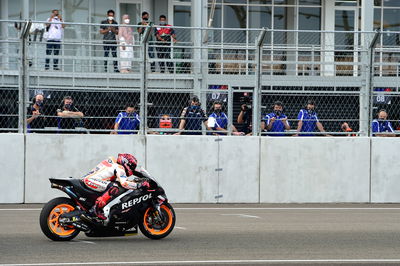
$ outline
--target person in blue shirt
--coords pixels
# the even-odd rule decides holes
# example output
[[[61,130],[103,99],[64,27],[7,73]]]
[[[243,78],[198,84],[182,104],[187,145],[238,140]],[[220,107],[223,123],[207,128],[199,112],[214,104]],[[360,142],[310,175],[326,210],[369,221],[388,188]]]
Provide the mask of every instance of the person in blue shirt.
[[[296,136],[314,136],[313,132],[315,132],[317,127],[320,132],[325,132],[325,130],[322,124],[319,120],[315,111],[315,102],[312,100],[308,100],[306,107],[306,109],[301,109],[298,115],[298,121],[299,119],[297,130],[297,132]],[[302,132],[307,132],[305,133],[300,133]]]
[[[140,118],[138,114],[136,112],[136,108],[132,105],[127,105],[125,109],[125,111],[119,113],[115,121],[114,129],[115,130],[110,133],[113,134],[137,134],[137,130],[139,129],[140,123]]]
[[[264,131],[270,132],[272,133],[267,135],[272,136],[284,136],[286,135],[279,132],[285,132],[285,130],[290,130],[290,126],[286,116],[283,112],[283,103],[280,101],[276,101],[273,105],[273,112],[266,115],[261,123],[261,129]]]
[[[222,111],[222,103],[218,101],[215,101],[213,105],[213,113],[210,114],[207,121],[207,129],[210,130],[217,131],[212,133],[214,134],[212,135],[226,135],[228,132],[227,127],[228,129],[228,118],[226,114]],[[244,133],[242,132],[238,132],[235,126],[233,124],[232,127],[232,134],[235,135],[244,135]]]
[[[204,111],[201,109],[201,105],[197,96],[193,96],[191,100],[189,101],[190,105],[184,108],[181,114],[180,119],[179,127],[179,131],[173,135],[202,135],[202,123],[206,124],[207,118]]]
[[[393,137],[395,136],[393,128],[390,121],[387,121],[388,114],[387,114],[386,110],[382,109],[378,112],[378,118],[373,120],[372,123],[372,132],[373,136],[389,137]]]

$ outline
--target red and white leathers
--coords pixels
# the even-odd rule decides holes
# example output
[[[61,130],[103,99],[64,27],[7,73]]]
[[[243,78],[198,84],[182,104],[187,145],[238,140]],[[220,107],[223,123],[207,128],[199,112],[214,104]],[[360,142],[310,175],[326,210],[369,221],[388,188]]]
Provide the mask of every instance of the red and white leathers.
[[[93,190],[100,192],[104,192],[108,186],[112,182],[119,182],[121,186],[127,189],[133,190],[138,188],[138,184],[132,181],[129,181],[123,166],[117,163],[117,160],[113,157],[109,157],[101,162],[93,169],[89,173],[82,177],[82,179],[86,186]]]

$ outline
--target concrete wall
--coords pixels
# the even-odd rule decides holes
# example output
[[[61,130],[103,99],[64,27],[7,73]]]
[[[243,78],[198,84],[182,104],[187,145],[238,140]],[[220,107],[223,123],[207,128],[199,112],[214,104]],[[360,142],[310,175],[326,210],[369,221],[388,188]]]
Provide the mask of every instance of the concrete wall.
[[[124,152],[134,153],[140,161],[158,180],[164,187],[171,202],[188,203],[244,203],[327,202],[400,202],[400,168],[397,163],[396,153],[400,148],[400,140],[392,138],[298,138],[190,136],[162,136],[150,135],[146,137],[138,135],[130,136],[98,135],[51,135],[29,134],[25,137],[20,134],[0,134],[2,171],[0,178],[0,203],[38,203],[45,202],[54,197],[64,195],[62,192],[50,188],[49,177],[65,178],[70,176],[79,177],[91,170],[96,164],[108,156]],[[26,147],[24,152],[24,137]]]
[[[384,202],[400,202],[400,165],[399,160],[400,142],[398,138],[371,138],[371,149],[374,151],[371,156],[371,202],[381,203]]]
[[[66,195],[60,191],[50,188],[50,183],[48,178],[53,177],[59,178],[76,177],[80,177],[87,173],[101,161],[109,156],[117,156],[118,153],[123,153],[127,152],[135,154],[142,163],[145,157],[144,152],[144,147],[145,138],[140,136],[130,137],[132,136],[100,135],[89,135],[85,134],[77,135],[51,135],[27,134],[26,139],[26,176],[25,187],[26,195],[25,199],[26,203],[37,203],[46,202],[55,196]]]
[[[24,199],[24,134],[6,134],[0,134],[0,163],[1,167],[0,180],[0,203],[23,203]]]
[[[369,138],[311,138],[261,138],[260,201],[273,203],[300,202],[369,202],[369,171],[370,151]]]

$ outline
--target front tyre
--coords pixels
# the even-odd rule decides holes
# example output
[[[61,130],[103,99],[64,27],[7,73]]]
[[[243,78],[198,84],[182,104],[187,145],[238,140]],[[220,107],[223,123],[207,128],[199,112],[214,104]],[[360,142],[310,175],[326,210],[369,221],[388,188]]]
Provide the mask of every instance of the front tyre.
[[[151,239],[160,239],[165,237],[169,235],[172,231],[175,225],[176,218],[175,213],[172,207],[169,203],[163,203],[160,207],[162,213],[162,219],[157,210],[151,206],[147,208],[143,216],[143,220],[139,223],[139,227],[142,233],[147,237]]]
[[[43,233],[50,239],[56,241],[68,241],[74,238],[79,234],[79,230],[74,227],[70,226],[62,226],[59,222],[59,218],[61,214],[69,212],[75,210],[75,204],[71,199],[63,197],[59,197],[52,200],[47,203],[43,208],[40,214],[40,225]]]

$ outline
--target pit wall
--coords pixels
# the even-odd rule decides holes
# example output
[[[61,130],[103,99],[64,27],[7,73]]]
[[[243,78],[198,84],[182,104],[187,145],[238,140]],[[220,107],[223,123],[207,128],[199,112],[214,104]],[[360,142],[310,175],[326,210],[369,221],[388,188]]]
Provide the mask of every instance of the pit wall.
[[[132,152],[140,162],[164,187],[171,202],[178,203],[326,203],[363,202],[380,203],[387,202],[400,203],[400,171],[396,151],[400,150],[400,140],[395,138],[313,137],[245,137],[126,135],[122,136],[108,135],[82,135],[0,134],[0,157],[2,172],[0,176],[0,203],[42,203],[65,193],[50,188],[49,177],[61,178],[80,177],[88,172],[107,156],[115,156],[119,153]]]

